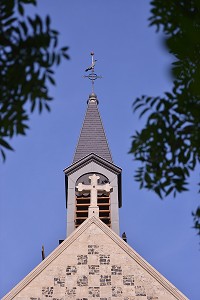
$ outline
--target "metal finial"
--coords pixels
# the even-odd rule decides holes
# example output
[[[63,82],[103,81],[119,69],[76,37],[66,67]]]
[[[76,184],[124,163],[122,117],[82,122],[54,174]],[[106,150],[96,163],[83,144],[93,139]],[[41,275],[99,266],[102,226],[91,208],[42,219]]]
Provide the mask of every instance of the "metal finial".
[[[94,58],[94,52],[91,52],[92,60],[91,66],[86,69],[85,72],[91,71],[92,72],[87,75],[82,76],[85,78],[89,78],[87,79],[91,80],[92,84],[92,93],[94,93],[94,81],[99,78],[102,78],[102,76],[99,76],[94,72],[95,64],[97,60],[95,59]]]
[[[127,237],[125,231],[122,235],[122,239],[126,242],[127,242]]]
[[[42,245],[42,260],[46,259],[45,258],[45,256],[44,245]]]

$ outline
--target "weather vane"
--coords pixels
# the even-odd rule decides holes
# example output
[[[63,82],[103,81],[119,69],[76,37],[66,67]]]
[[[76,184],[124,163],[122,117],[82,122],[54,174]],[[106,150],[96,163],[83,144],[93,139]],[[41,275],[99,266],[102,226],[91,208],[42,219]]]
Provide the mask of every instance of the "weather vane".
[[[89,78],[90,81],[91,79],[92,85],[92,93],[94,93],[94,83],[96,79],[101,78],[102,78],[102,76],[98,76],[94,71],[95,64],[97,60],[95,59],[94,58],[94,52],[91,52],[92,59],[92,63],[91,66],[86,69],[85,72],[91,71],[92,72],[87,75],[82,76],[85,78]]]

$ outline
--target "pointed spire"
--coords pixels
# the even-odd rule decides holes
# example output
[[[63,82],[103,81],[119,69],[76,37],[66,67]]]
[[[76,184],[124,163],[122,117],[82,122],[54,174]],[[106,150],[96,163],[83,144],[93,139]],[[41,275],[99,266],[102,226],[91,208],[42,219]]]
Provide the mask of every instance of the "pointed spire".
[[[108,144],[103,126],[100,115],[98,109],[98,100],[96,94],[92,93],[89,97],[88,101],[88,105],[85,117],[81,131],[74,157],[73,163],[83,158],[91,153],[93,153],[97,155],[110,162],[112,162],[112,159]]]

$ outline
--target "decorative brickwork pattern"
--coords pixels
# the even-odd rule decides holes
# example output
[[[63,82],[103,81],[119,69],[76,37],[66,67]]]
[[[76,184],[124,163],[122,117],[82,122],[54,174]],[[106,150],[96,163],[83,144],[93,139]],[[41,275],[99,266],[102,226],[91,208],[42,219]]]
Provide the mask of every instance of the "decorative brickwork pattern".
[[[122,275],[122,267],[117,265],[112,265],[111,268],[111,274],[114,275]]]
[[[123,284],[126,285],[132,285],[133,287],[134,283],[134,275],[126,275],[128,276],[123,276]]]
[[[60,287],[64,287],[65,285],[65,277],[55,277],[54,280],[54,286],[59,285]]]
[[[104,286],[111,285],[111,276],[109,275],[101,275],[100,278],[100,286]]]
[[[80,265],[86,265],[88,260],[88,259],[87,255],[78,255],[77,258],[77,262],[78,260],[77,264]]]
[[[112,287],[112,296],[115,297],[121,297],[122,295],[122,287],[114,287],[116,286]]]
[[[99,254],[98,248],[100,247],[97,245],[88,245],[88,254]]]
[[[144,286],[136,286],[135,288],[135,292],[136,296],[146,296],[146,294]]]
[[[110,264],[110,255],[106,255],[100,254],[99,259],[100,259],[100,263],[101,265],[108,264],[106,265]]]
[[[181,297],[176,297],[169,291],[158,281],[145,269],[134,259],[131,256],[128,251],[125,251],[116,243],[109,236],[105,235],[102,229],[93,224],[87,231],[82,232],[80,236],[72,241],[67,248],[63,249],[61,247],[57,249],[62,250],[58,256],[54,259],[34,278],[28,283],[27,287],[19,292],[11,299],[3,299],[6,300],[43,300],[47,299],[56,300],[144,300],[188,300],[187,298]]]
[[[53,293],[53,287],[43,287],[42,290],[42,295],[46,297],[50,297],[48,298],[52,297]]]
[[[82,276],[77,279],[77,285],[80,286],[88,286],[88,277],[84,275]]]
[[[67,266],[66,271],[66,275],[75,275],[77,273],[77,269],[76,266]]]
[[[89,296],[94,297],[100,297],[100,287],[90,287],[89,286],[88,291]]]
[[[74,287],[71,289],[70,290],[67,286],[66,289],[65,295],[71,296],[75,296],[76,294],[76,287]]]
[[[89,271],[89,275],[98,275],[99,273],[99,265],[88,265]]]

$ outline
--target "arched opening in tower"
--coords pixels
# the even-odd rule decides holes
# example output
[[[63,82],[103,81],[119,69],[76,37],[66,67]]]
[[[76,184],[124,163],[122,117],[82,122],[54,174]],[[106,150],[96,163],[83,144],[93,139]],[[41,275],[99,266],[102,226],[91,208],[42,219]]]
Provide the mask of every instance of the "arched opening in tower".
[[[79,191],[75,190],[76,199],[75,216],[75,226],[76,228],[85,221],[88,217],[88,209],[91,203],[91,194],[89,190],[87,191],[88,190]],[[97,191],[97,205],[99,208],[99,218],[109,227],[111,227],[110,204],[110,192],[103,191],[99,190],[101,191]],[[102,174],[96,173],[89,173],[82,175],[78,180],[77,179],[76,186],[80,183],[84,185],[91,185],[89,177],[90,176],[94,174],[99,176],[100,177],[98,180],[98,185],[104,185],[109,182],[108,178]]]

